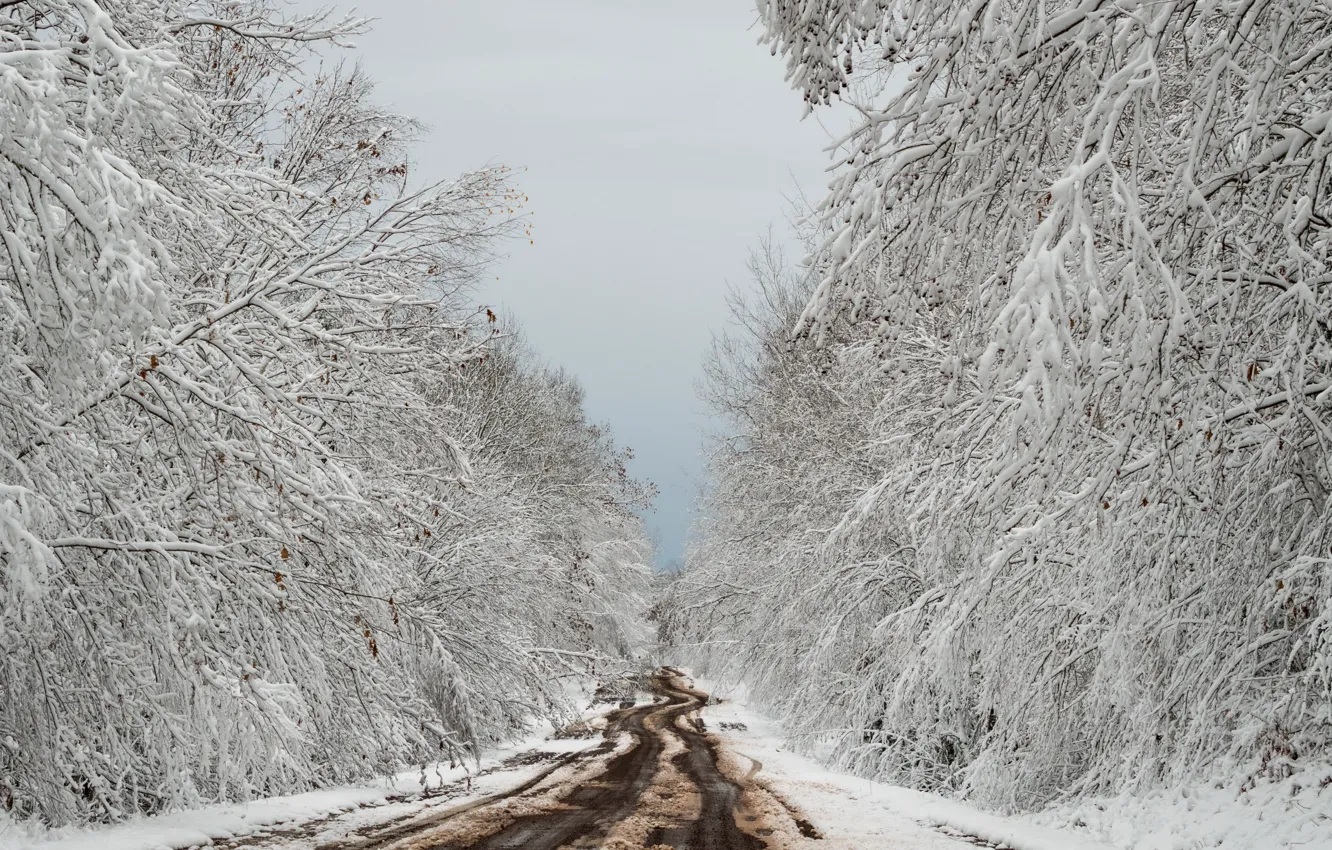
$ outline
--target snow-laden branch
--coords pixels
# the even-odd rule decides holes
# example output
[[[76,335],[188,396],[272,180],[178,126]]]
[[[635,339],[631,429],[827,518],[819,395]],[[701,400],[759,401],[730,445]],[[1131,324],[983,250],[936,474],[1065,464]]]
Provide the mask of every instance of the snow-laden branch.
[[[0,759],[0,797],[18,814],[62,823],[286,791],[398,769],[404,763],[472,753],[478,743],[516,734],[534,717],[559,715],[564,700],[554,676],[574,664],[631,653],[649,554],[635,508],[652,494],[629,477],[609,435],[586,421],[576,384],[541,367],[472,303],[468,288],[505,239],[527,227],[513,170],[498,165],[443,182],[408,182],[407,150],[415,125],[376,107],[362,71],[316,68],[303,51],[359,30],[359,21],[279,16],[265,0],[211,4],[52,0],[0,6],[0,170],[9,189],[0,198],[0,638]]]

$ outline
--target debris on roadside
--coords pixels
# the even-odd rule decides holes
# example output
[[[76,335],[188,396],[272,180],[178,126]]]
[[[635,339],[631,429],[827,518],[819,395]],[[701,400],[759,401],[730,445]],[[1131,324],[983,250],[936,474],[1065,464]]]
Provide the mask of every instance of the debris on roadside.
[[[607,673],[599,677],[596,688],[591,697],[591,705],[605,704],[616,705],[620,708],[631,708],[638,704],[638,695],[652,690],[647,672],[640,670],[628,670],[615,673]]]
[[[594,726],[585,720],[578,720],[555,731],[550,737],[557,740],[584,739],[597,737],[600,733]]]

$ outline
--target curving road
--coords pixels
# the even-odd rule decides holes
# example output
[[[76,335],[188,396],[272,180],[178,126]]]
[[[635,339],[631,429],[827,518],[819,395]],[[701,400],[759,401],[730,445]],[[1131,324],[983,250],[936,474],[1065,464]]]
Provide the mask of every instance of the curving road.
[[[721,747],[705,730],[698,712],[708,701],[707,695],[692,688],[681,672],[665,667],[652,678],[653,703],[610,712],[600,746],[563,755],[534,751],[511,758],[501,770],[541,765],[522,785],[456,805],[448,803],[448,790],[410,804],[387,817],[358,818],[355,812],[306,823],[277,837],[257,835],[228,843],[231,850],[270,848],[298,850],[576,850],[583,847],[610,850],[793,850],[804,847],[837,850],[868,847],[965,850],[967,836],[947,836],[905,819],[894,821],[886,832],[871,818],[863,826],[854,806],[845,810],[835,803],[839,823],[830,823],[828,840],[781,796],[771,780],[760,777],[761,763]]]
[[[550,850],[573,846],[598,846],[608,839],[633,835],[646,846],[687,850],[760,850],[767,845],[751,828],[748,832],[737,823],[743,788],[720,772],[715,745],[700,731],[695,712],[706,704],[707,696],[684,685],[676,671],[662,670],[653,679],[656,703],[612,712],[602,747],[590,752],[588,761],[604,763],[588,775],[572,777],[552,794],[549,789],[525,788],[503,796],[511,798],[532,794],[542,798],[533,804],[535,810],[500,820],[492,829],[465,830],[435,843],[415,843],[415,847],[443,850]],[[614,746],[627,732],[633,744],[619,752]],[[681,788],[681,776],[690,787]]]
[[[562,848],[645,848],[660,850],[778,850],[780,836],[817,838],[815,830],[752,782],[760,766],[755,762],[728,758],[705,732],[697,711],[707,704],[707,695],[688,686],[680,672],[666,667],[652,678],[653,703],[610,712],[601,746],[560,757],[519,787],[462,805],[354,831],[330,842],[315,842],[316,850],[558,850]]]

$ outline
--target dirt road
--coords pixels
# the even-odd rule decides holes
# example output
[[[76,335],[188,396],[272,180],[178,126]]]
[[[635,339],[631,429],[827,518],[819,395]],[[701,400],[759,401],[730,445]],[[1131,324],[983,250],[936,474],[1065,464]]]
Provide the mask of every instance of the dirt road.
[[[652,702],[614,710],[564,731],[584,740],[556,740],[518,753],[459,782],[442,782],[423,794],[391,797],[385,802],[239,837],[221,845],[224,850],[633,850],[969,850],[988,845],[964,835],[944,832],[901,815],[891,815],[859,798],[861,792],[814,778],[793,779],[788,770],[767,768],[747,752],[783,764],[792,758],[779,747],[768,747],[735,715],[735,706],[716,704],[709,712],[727,732],[717,739],[706,730],[700,712],[709,701],[682,672],[664,667],[649,682]],[[788,794],[815,809],[815,823],[786,799]]]
[[[629,840],[631,833],[647,832],[640,847],[660,846],[696,850],[758,850],[766,845],[758,836],[743,831],[735,820],[743,789],[720,772],[713,744],[696,728],[697,718],[690,716],[706,703],[706,695],[688,688],[667,670],[654,678],[653,688],[660,700],[655,704],[620,710],[611,715],[604,749],[593,754],[606,754],[623,732],[633,737],[631,748],[612,754],[602,770],[571,783],[549,806],[538,803],[538,810],[519,816],[495,831],[466,835],[433,846],[444,850],[550,850],[570,846],[596,846],[607,839]],[[691,787],[679,787],[681,774]]]
[[[760,765],[722,752],[706,733],[697,712],[707,703],[707,695],[691,688],[677,671],[664,669],[651,680],[655,702],[609,713],[602,746],[562,759],[519,788],[431,816],[367,831],[323,847],[329,850],[556,850],[563,848],[652,848],[656,850],[771,850],[799,846],[818,836],[815,828],[752,780]]]

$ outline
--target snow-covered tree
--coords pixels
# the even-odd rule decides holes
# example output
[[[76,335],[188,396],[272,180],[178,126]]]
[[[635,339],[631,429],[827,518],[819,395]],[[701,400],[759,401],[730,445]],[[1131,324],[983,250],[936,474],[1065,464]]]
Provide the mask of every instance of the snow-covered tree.
[[[1258,775],[1277,776],[1326,758],[1332,651],[1326,640],[1332,590],[1332,207],[1332,17],[1322,2],[1032,3],[869,0],[768,0],[759,4],[771,45],[812,107],[847,99],[860,117],[840,145],[831,190],[816,214],[805,304],[788,326],[813,352],[747,349],[747,368],[759,376],[805,358],[836,364],[791,375],[782,394],[750,375],[726,383],[774,401],[735,423],[747,446],[759,432],[799,427],[777,455],[720,445],[708,526],[766,540],[772,587],[739,581],[752,614],[712,636],[795,665],[805,686],[772,693],[795,733],[841,727],[839,757],[867,772],[961,790],[995,804],[1030,807],[1060,795],[1116,790],[1200,776],[1228,756]],[[800,423],[788,394],[831,392],[823,428]],[[796,475],[785,494],[741,485],[763,462]],[[848,455],[844,471],[799,460]],[[835,521],[815,509],[824,496],[838,507]],[[704,533],[704,552],[724,538]],[[774,636],[779,620],[800,628]]]
[[[218,3],[37,0],[0,4],[0,238],[0,646],[0,806],[53,822],[94,819],[334,783],[431,757],[452,757],[561,707],[551,680],[571,662],[627,651],[644,576],[644,535],[630,509],[641,497],[604,434],[583,421],[574,385],[526,366],[514,372],[528,408],[502,407],[472,375],[497,356],[493,316],[469,306],[467,287],[503,237],[524,228],[511,170],[497,166],[438,183],[415,178],[406,154],[417,127],[376,107],[362,71],[318,67],[308,48],[359,32],[358,20],[284,15],[265,0]],[[549,453],[546,467],[487,453],[478,420],[503,433],[544,414],[547,426],[524,446]],[[543,501],[531,495],[563,486],[582,489]],[[568,625],[584,615],[593,633]]]

